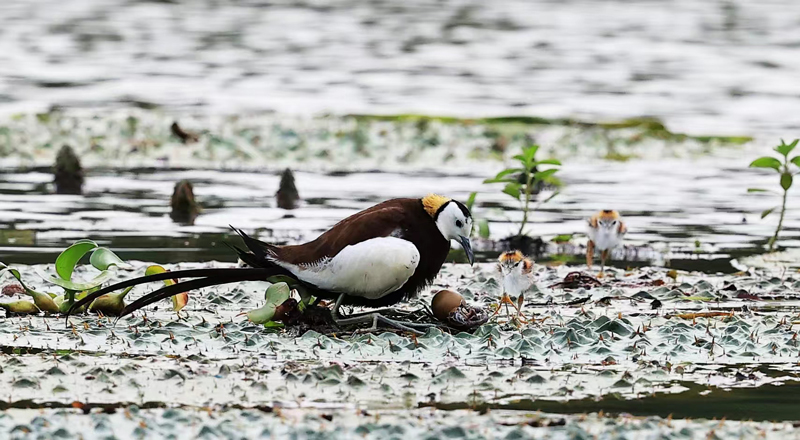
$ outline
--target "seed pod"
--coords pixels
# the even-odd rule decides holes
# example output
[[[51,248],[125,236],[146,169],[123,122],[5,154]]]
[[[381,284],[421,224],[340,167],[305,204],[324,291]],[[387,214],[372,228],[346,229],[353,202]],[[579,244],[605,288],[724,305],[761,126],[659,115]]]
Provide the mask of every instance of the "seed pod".
[[[6,309],[7,313],[22,314],[36,314],[40,311],[35,304],[29,301],[23,300],[7,303],[1,303],[0,308]]]

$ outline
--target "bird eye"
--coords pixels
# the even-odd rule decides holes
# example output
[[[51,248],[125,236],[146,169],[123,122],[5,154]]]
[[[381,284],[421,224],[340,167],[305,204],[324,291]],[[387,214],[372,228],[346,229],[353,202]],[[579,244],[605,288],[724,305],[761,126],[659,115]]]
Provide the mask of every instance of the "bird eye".
[[[459,228],[461,228],[463,225],[461,221],[460,220],[456,220],[456,226]]]

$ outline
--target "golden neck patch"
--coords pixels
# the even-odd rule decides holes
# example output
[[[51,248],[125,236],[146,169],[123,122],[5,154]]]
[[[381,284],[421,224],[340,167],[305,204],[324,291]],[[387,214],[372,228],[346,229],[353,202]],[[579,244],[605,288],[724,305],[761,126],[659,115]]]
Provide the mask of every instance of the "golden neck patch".
[[[425,210],[431,217],[435,217],[436,213],[442,205],[452,200],[449,198],[435,194],[430,194],[421,199]]]

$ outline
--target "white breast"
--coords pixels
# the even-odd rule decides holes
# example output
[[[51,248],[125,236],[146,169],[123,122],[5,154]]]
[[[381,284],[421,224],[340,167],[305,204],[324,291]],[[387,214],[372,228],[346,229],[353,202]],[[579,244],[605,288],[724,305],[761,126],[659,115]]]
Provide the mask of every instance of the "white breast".
[[[420,255],[416,247],[409,241],[394,237],[383,237],[372,239],[346,247],[333,257],[308,265],[296,265],[275,261],[276,263],[292,272],[298,279],[313,284],[322,289],[370,299],[376,299],[401,288],[414,273],[419,263]]]
[[[517,267],[509,273],[504,275],[503,280],[503,286],[505,293],[506,293],[512,296],[517,296],[531,288],[534,282],[534,275],[529,273],[523,273],[520,267]]]
[[[595,248],[600,251],[612,249],[621,243],[623,235],[616,232],[614,228],[611,229],[599,227],[600,228],[589,228],[588,233],[589,239],[595,243]]]

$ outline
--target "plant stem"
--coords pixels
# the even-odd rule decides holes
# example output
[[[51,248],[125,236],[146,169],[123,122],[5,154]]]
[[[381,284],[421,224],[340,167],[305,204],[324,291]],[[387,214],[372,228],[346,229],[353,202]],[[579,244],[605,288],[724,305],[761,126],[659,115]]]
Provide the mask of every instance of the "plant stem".
[[[525,198],[523,210],[523,217],[519,231],[517,235],[522,237],[525,226],[527,222],[528,217],[530,197],[532,181],[533,174],[526,167],[526,172],[527,176],[525,188]]]
[[[785,214],[788,190],[784,190],[782,201],[781,211],[778,224],[774,235],[769,241],[769,252],[773,252],[775,244],[778,238],[779,233],[782,228],[782,224],[784,220],[784,216]]]

